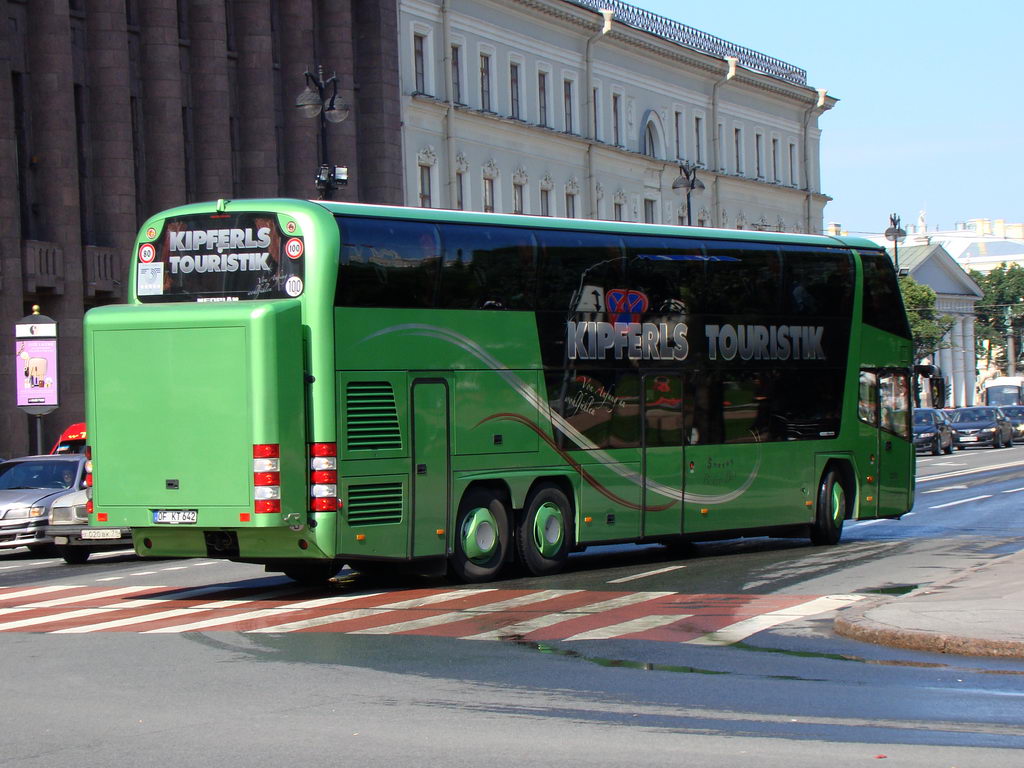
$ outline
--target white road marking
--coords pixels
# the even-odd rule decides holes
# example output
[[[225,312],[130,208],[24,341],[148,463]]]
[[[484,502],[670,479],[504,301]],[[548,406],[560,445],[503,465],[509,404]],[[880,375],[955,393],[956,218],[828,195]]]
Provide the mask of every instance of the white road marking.
[[[584,632],[565,638],[565,641],[607,639],[657,628],[691,617],[693,614],[673,614],[671,615],[652,615]]]
[[[756,633],[796,619],[845,607],[864,598],[864,595],[832,595],[818,598],[799,605],[767,613],[737,622],[714,632],[686,641],[686,644],[719,646],[734,644]]]
[[[1024,488],[1014,488],[1016,489],[1011,489],[1002,491],[1001,493],[1007,494],[1012,493],[1016,493],[1024,491]]]
[[[958,505],[980,500],[991,498],[991,494],[986,494],[947,503],[930,507],[932,509],[940,509]]]
[[[967,485],[954,485],[952,486],[947,486],[940,488],[924,491],[922,491],[922,494],[928,494],[939,493],[948,491],[953,490],[963,490],[967,489]]]
[[[430,604],[456,599],[477,592],[492,592],[494,588],[480,590],[468,589],[453,590],[427,596],[365,609],[357,609],[284,624],[250,630],[247,632],[256,633],[269,633],[290,632],[350,619],[382,614],[396,609],[415,608]]]
[[[490,631],[462,637],[462,639],[475,640],[496,640],[513,636],[525,635],[533,631],[545,628],[584,616],[617,609],[675,594],[674,592],[642,592],[627,594],[606,600],[581,606],[564,611],[545,615]]]
[[[464,610],[460,610],[414,620],[402,621],[354,631],[348,634],[390,634],[443,625],[477,617],[482,613],[492,613],[548,600],[562,596],[581,592],[584,590],[546,590],[540,592],[521,596]]]
[[[623,583],[669,572],[688,567],[685,565],[675,565],[647,572],[608,581],[609,584],[616,584]]]
[[[47,600],[10,607],[0,609],[0,616],[36,609],[42,609],[56,607],[93,600],[100,599],[149,590],[159,590],[163,587],[141,586],[134,586],[106,590],[101,593],[91,591],[86,593]]]

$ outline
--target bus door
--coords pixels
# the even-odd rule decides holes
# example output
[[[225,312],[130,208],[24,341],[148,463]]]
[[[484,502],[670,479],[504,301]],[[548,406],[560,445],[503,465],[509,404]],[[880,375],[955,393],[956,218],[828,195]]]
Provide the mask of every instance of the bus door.
[[[411,557],[444,556],[450,494],[450,470],[449,393],[447,381],[439,378],[418,378],[412,383],[412,494]]]
[[[642,422],[642,471],[644,478],[642,503],[643,507],[641,535],[647,537],[681,533],[683,516],[682,493],[685,433],[683,400],[684,394],[682,376],[657,373],[645,375]]]
[[[909,508],[911,500],[909,493],[915,458],[911,435],[910,383],[908,373],[904,371],[863,369],[860,374],[858,413],[862,438],[870,454],[869,462],[862,470],[860,504],[859,518],[889,517],[905,513]]]

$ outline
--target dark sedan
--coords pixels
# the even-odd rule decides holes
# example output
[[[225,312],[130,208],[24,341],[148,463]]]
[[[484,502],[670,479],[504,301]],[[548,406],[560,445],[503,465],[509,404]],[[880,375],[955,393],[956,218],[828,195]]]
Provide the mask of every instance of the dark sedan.
[[[958,450],[970,446],[985,445],[995,448],[1008,447],[1012,444],[1013,430],[1011,423],[999,408],[991,407],[967,407],[958,409],[951,419],[955,432],[955,440]]]
[[[1024,406],[1002,406],[1000,409],[1009,420],[1013,428],[1013,441],[1024,441]]]
[[[932,454],[937,456],[943,453],[949,454],[953,452],[954,440],[954,431],[945,413],[941,410],[929,408],[919,408],[914,410],[913,419],[913,435],[915,450],[930,450]]]

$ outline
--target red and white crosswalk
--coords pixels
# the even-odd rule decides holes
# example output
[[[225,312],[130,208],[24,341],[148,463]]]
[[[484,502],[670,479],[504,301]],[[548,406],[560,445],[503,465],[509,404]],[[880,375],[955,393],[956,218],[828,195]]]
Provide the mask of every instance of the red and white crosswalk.
[[[62,585],[0,589],[0,632],[77,633],[109,632],[166,633],[225,631],[249,633],[290,633],[323,632],[371,635],[424,635],[474,640],[522,639],[531,641],[633,639],[705,645],[728,645],[774,626],[841,608],[864,597],[860,595],[699,595],[671,592],[623,592],[576,590],[519,590],[495,588],[419,589],[332,594],[298,585],[282,585],[233,587],[222,584],[193,588],[141,586],[109,587]]]

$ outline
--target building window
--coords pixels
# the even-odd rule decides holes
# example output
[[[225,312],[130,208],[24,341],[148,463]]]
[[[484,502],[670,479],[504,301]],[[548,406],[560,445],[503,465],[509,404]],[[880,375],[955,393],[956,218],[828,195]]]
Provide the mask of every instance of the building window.
[[[683,117],[682,113],[677,111],[674,116],[675,140],[676,158],[682,160],[685,156],[684,130],[683,125]]]
[[[644,136],[644,145],[643,150],[644,154],[652,158],[656,157],[656,132],[654,126],[653,121],[649,121],[645,127]]]
[[[491,57],[487,54],[480,54],[480,91],[481,109],[487,112],[491,112]]]
[[[698,164],[703,164],[704,160],[703,124],[703,118],[699,116],[694,116],[694,123],[695,154],[694,159]]]
[[[565,212],[566,218],[575,218],[576,214],[576,195],[571,192],[566,192],[565,199]]]
[[[451,65],[452,87],[452,99],[454,103],[459,104],[463,103],[462,96],[462,83],[460,63],[460,46],[453,45],[451,48]]]
[[[797,151],[795,143],[789,143],[789,172],[790,184],[795,187],[799,186],[799,182],[797,160]]]
[[[612,111],[613,133],[613,142],[615,146],[622,146],[621,135],[621,95],[615,92],[612,96]]]
[[[549,125],[548,118],[548,76],[546,72],[538,72],[538,97],[539,113],[538,121],[539,125],[546,127]]]
[[[524,189],[525,185],[521,183],[513,183],[513,213],[518,214],[523,214],[525,211],[524,196]]]
[[[574,133],[573,106],[573,81],[566,78],[563,82],[564,109],[565,117],[565,133]]]
[[[486,212],[494,212],[494,182],[493,178],[485,177],[483,180],[483,210]]]
[[[510,64],[510,95],[511,117],[515,119],[520,119],[520,64],[514,62]]]
[[[419,203],[421,208],[432,208],[431,182],[431,170],[430,166],[424,165],[419,165]]]
[[[779,138],[772,138],[772,178],[775,183],[777,183],[781,180],[779,164]]]
[[[426,93],[425,68],[425,35],[419,34],[414,34],[414,60],[415,82],[415,93]]]
[[[592,89],[591,97],[592,113],[592,138],[599,140],[602,133],[600,128],[599,109],[599,92],[596,87]]]
[[[655,201],[650,199],[644,199],[644,219],[645,223],[655,223]]]
[[[737,174],[740,175],[744,174],[743,154],[742,150],[743,146],[742,128],[734,128],[734,142],[735,169]]]
[[[541,189],[540,194],[540,214],[543,216],[551,216],[550,203],[550,190],[546,189]]]
[[[621,202],[615,202],[613,206],[614,216],[614,221],[623,221],[623,217],[624,207]]]
[[[764,166],[764,138],[762,134],[755,134],[755,153],[756,175],[758,179],[765,179]]]

